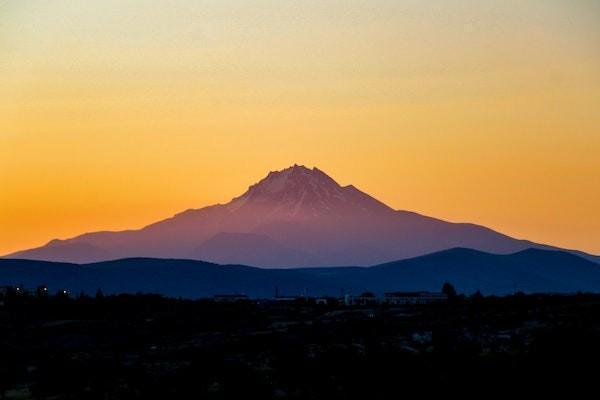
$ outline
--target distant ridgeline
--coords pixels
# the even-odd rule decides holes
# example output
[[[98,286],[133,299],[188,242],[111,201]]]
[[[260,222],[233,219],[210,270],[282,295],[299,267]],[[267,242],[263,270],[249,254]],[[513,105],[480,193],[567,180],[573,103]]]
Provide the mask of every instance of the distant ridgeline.
[[[485,294],[508,294],[520,291],[527,293],[553,293],[600,292],[600,265],[568,252],[531,249],[508,255],[491,254],[469,249],[457,248],[423,256],[370,267],[349,267],[268,269],[236,265],[221,265],[192,260],[134,258],[88,264],[77,264],[11,259],[0,259],[0,286],[10,285],[33,289],[45,286],[52,294],[60,291],[93,294],[99,289],[108,294],[121,293],[155,293],[173,297],[196,298],[238,294],[254,298],[273,298],[277,290],[291,296],[329,296],[358,295],[364,292],[372,292],[381,297],[386,292],[413,292],[420,291],[439,292],[446,281],[452,283],[458,292],[468,294],[480,291]]]

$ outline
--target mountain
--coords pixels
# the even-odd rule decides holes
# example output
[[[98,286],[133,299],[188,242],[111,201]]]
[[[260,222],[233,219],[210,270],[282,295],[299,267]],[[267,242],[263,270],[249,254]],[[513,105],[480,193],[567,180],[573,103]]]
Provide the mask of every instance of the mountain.
[[[536,249],[532,248],[508,255],[497,255],[464,248],[455,248],[415,258],[388,263],[374,267],[356,274],[355,278],[372,290],[379,291],[387,289],[388,282],[402,282],[402,290],[440,289],[444,282],[452,282],[461,292],[470,293],[480,290],[484,293],[495,294],[506,294],[521,291],[529,293],[538,292],[552,292],[573,293],[579,291],[600,292],[600,265],[568,252]]]
[[[63,241],[55,239],[49,242],[47,245],[22,252],[15,253],[11,256],[17,257],[21,257],[32,260],[63,261],[78,263],[88,262],[92,260],[115,259],[110,252],[92,245],[83,241]]]
[[[91,262],[130,257],[182,258],[273,267],[299,267],[306,266],[373,265],[391,260],[404,259],[456,247],[462,247],[500,254],[512,253],[532,247],[548,249],[552,247],[515,239],[478,225],[461,223],[452,223],[406,211],[397,211],[350,185],[341,186],[321,170],[295,165],[284,170],[273,172],[228,203],[188,210],[138,230],[87,233],[67,240],[54,240],[44,246],[11,254],[6,257],[69,262]],[[600,258],[583,253],[576,253],[593,261]]]
[[[534,249],[529,249],[509,255],[497,255],[469,249],[457,248],[410,259],[369,267],[347,267],[280,269],[267,269],[237,265],[220,265],[192,260],[134,258],[81,265],[28,260],[0,259],[0,286],[22,284],[30,288],[45,283],[53,293],[61,288],[69,288],[74,294],[83,291],[93,295],[99,287],[106,293],[158,293],[174,297],[197,298],[227,293],[244,293],[253,297],[266,298],[273,297],[276,288],[282,293],[290,295],[324,295],[339,296],[341,292],[355,294],[365,291],[373,291],[380,294],[386,291],[411,290],[439,291],[444,282],[452,282],[461,293],[472,293],[479,289],[486,294],[508,294],[517,290],[525,292],[553,292],[572,293],[577,291],[600,292],[600,265],[566,252]]]
[[[275,267],[283,265],[302,265],[313,264],[317,262],[315,258],[310,254],[284,246],[268,236],[250,233],[219,233],[201,244],[192,254],[193,258],[203,259],[205,261],[224,264],[239,264],[258,265],[262,264],[263,267]]]

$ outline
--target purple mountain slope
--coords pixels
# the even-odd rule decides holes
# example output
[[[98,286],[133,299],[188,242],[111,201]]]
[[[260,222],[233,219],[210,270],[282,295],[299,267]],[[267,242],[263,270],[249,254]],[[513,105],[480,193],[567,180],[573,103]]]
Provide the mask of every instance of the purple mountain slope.
[[[200,258],[205,261],[222,264],[259,265],[263,267],[277,267],[283,265],[313,265],[318,263],[318,259],[310,254],[291,248],[285,246],[267,236],[251,233],[219,233],[201,244],[192,254],[192,258]]]
[[[553,247],[515,239],[484,227],[472,224],[452,223],[406,211],[396,211],[351,185],[341,186],[319,169],[296,166],[272,173],[228,203],[188,210],[138,230],[87,233],[67,240],[54,240],[42,247],[18,252],[8,256],[15,258],[76,262],[91,262],[128,257],[190,258],[223,263],[237,263],[270,267],[360,265],[370,265],[417,256],[455,247],[469,248],[492,253],[507,254],[533,247],[549,249]],[[593,261],[600,261],[598,257],[575,252]]]

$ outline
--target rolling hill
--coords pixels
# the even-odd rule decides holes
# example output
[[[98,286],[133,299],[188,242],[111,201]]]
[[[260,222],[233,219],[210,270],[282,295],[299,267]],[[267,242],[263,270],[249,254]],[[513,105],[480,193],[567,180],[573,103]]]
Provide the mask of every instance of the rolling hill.
[[[244,293],[253,297],[267,298],[273,296],[276,288],[282,293],[292,295],[302,294],[339,296],[341,292],[355,294],[368,290],[380,293],[399,290],[439,290],[445,281],[453,283],[460,292],[469,293],[479,290],[487,294],[507,294],[517,290],[525,292],[555,292],[570,293],[578,291],[600,292],[600,265],[567,252],[530,249],[507,255],[492,254],[464,248],[456,248],[410,259],[368,267],[350,267],[275,269],[260,268],[237,265],[221,265],[193,260],[134,258],[87,264],[76,264],[10,259],[0,259],[0,285],[23,284],[31,288],[44,283],[53,291],[66,287],[75,293],[82,291],[92,294],[99,288],[108,293],[126,293],[147,292],[176,297],[197,298],[226,293]]]

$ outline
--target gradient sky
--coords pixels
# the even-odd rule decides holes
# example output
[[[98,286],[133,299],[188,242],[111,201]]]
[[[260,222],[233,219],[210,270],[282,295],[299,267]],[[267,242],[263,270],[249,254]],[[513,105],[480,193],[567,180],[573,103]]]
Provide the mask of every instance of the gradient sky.
[[[271,171],[297,163],[319,167],[343,184],[351,183],[395,208],[411,210],[456,222],[475,222],[514,236],[600,254],[600,2],[594,0],[360,1],[225,1],[68,1],[0,0],[0,254],[89,231],[136,228],[183,210],[229,200]]]

